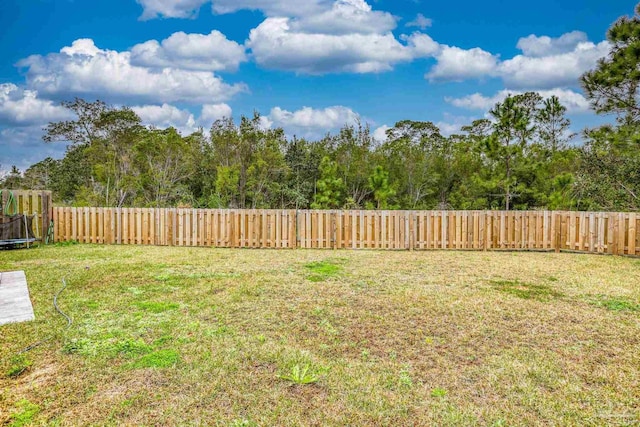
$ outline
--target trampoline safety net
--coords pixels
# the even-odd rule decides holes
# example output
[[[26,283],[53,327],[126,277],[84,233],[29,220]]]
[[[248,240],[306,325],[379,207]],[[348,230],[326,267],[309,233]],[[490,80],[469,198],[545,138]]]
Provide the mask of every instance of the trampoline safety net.
[[[26,216],[26,225],[25,222],[25,215],[19,214],[21,215],[5,216],[0,214],[0,241],[23,240],[32,240],[36,238],[33,232],[33,217]]]

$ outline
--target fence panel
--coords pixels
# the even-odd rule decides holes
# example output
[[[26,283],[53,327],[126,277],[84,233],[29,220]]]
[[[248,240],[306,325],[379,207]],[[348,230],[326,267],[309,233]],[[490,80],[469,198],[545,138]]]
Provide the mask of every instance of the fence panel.
[[[55,241],[75,241],[98,244],[193,246],[232,248],[266,248],[422,250],[515,250],[570,251],[640,256],[640,215],[635,213],[543,211],[423,211],[305,210],[214,210],[192,209],[86,208],[53,208]]]

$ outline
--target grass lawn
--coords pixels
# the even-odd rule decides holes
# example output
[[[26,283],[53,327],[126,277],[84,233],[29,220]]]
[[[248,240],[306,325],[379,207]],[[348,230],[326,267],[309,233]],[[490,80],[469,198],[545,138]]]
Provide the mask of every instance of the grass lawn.
[[[377,425],[467,425],[496,426],[519,425],[640,425],[640,260],[588,255],[523,253],[223,250],[203,248],[126,247],[75,245],[0,253],[0,271],[26,270],[37,321],[0,327],[0,425],[212,425],[216,426]],[[60,307],[73,318],[73,326],[65,332],[65,320],[54,311],[51,300],[65,276],[69,285],[60,298]],[[53,333],[55,339],[21,357],[13,357],[20,349]]]

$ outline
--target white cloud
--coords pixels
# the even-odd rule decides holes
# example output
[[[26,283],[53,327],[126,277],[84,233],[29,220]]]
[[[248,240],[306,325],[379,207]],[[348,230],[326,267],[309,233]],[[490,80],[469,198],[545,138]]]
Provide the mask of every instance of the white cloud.
[[[500,64],[497,73],[503,80],[507,87],[518,88],[534,86],[540,88],[550,88],[562,86],[577,86],[579,77],[595,66],[598,60],[608,54],[610,46],[608,42],[604,41],[596,45],[591,42],[580,42],[569,52],[554,54],[547,56],[533,56],[519,55]]]
[[[359,115],[349,108],[342,106],[333,106],[322,109],[315,109],[308,107],[292,112],[276,107],[272,109],[268,117],[272,124],[286,128],[292,128],[312,130],[321,130],[328,131],[332,129],[340,128],[346,124],[353,124],[358,120]]]
[[[500,78],[508,88],[517,89],[527,88],[550,89],[560,87],[576,87],[580,76],[594,67],[599,59],[607,55],[610,45],[605,41],[598,44],[586,41],[586,34],[579,32],[571,32],[557,38],[530,36],[519,40],[518,46],[524,53],[503,61],[497,56],[478,48],[464,49],[458,47],[442,46],[441,50],[436,56],[437,62],[425,77],[431,81],[461,81],[469,79]]]
[[[475,117],[463,116],[455,115],[445,112],[441,121],[434,123],[439,129],[441,134],[445,136],[449,136],[454,134],[459,133],[462,127],[471,123],[477,118]]]
[[[323,74],[333,72],[346,72],[365,73],[390,71],[396,63],[412,61],[416,57],[426,56],[424,48],[428,36],[418,33],[404,38],[407,44],[401,44],[391,32],[382,34],[374,33],[367,34],[355,33],[337,35],[329,34],[298,32],[293,29],[296,23],[289,18],[268,18],[256,28],[251,31],[247,45],[251,49],[256,62],[266,68],[285,70],[311,74]]]
[[[498,56],[496,56],[479,48],[475,48],[467,50],[452,46],[443,46],[440,52],[436,55],[437,63],[426,76],[431,81],[460,81],[472,78],[480,78],[492,75],[495,71],[499,60]]]
[[[198,130],[197,124],[193,114],[187,110],[182,110],[166,103],[160,106],[153,105],[135,106],[131,108],[141,119],[143,124],[155,127],[161,129],[172,127],[178,130],[181,134],[186,135],[190,134]]]
[[[391,31],[396,27],[396,18],[389,13],[380,11],[373,11],[371,6],[365,0],[337,0],[330,9],[317,14],[313,14],[291,22],[291,29],[296,32],[310,33],[315,34],[332,34],[339,35],[356,33],[361,34],[384,33]]]
[[[391,127],[387,125],[383,125],[377,128],[376,128],[372,134],[373,137],[377,142],[382,143],[386,142],[388,138],[387,137],[386,131],[390,129],[391,129]]]
[[[588,41],[587,35],[583,32],[579,31],[575,31],[566,33],[557,38],[552,38],[548,36],[541,36],[531,35],[519,39],[517,46],[525,56],[534,57],[540,57],[565,53],[573,51],[579,44]]]
[[[407,23],[406,26],[409,27],[417,27],[423,30],[427,28],[432,26],[432,21],[431,19],[424,16],[423,14],[419,13],[414,20]]]
[[[141,19],[145,20],[162,17],[167,18],[194,18],[204,4],[212,3],[212,11],[219,14],[232,13],[241,10],[260,10],[268,16],[301,16],[319,12],[328,8],[333,3],[329,0],[213,0],[162,0],[136,0],[143,8]]]
[[[414,58],[427,58],[436,56],[441,51],[441,46],[425,33],[415,32],[409,36],[405,35],[401,36],[401,40],[405,41]]]
[[[213,11],[220,14],[231,13],[241,10],[259,10],[268,16],[305,16],[321,12],[330,8],[333,3],[333,0],[306,0],[302,1],[298,0],[213,0]]]
[[[47,95],[61,95],[98,96],[117,101],[131,101],[172,102],[181,101],[189,103],[214,102],[226,100],[247,89],[244,84],[229,85],[210,72],[166,68],[156,71],[131,64],[131,52],[121,52],[97,48],[91,39],[81,39],[73,42],[72,46],[63,48],[59,53],[53,53],[45,56],[34,55],[19,62],[18,66],[27,68],[27,82],[29,87]]]
[[[243,9],[262,10],[267,17],[260,25],[251,30],[244,48],[251,49],[252,58],[262,67],[311,74],[320,74],[345,72],[360,73],[382,72],[391,70],[395,64],[433,55],[438,50],[438,44],[425,34],[402,35],[398,40],[392,32],[396,28],[398,18],[387,12],[376,10],[365,0],[317,0],[301,2],[297,0],[213,0],[212,6],[215,13],[228,13]],[[132,64],[156,67],[168,66],[191,69],[213,71],[235,69],[245,58],[241,47],[217,32],[207,36],[178,33],[161,43],[153,40],[134,47],[132,51]],[[138,0],[145,9],[145,16],[191,16],[197,8],[208,2],[196,1]]]
[[[268,130],[273,128],[274,122],[270,120],[268,116],[260,116],[259,119],[259,125],[260,129],[264,130]]]
[[[232,110],[230,106],[224,103],[218,104],[206,104],[202,105],[200,116],[196,118],[190,110],[186,109],[182,109],[165,103],[161,105],[145,105],[132,107],[132,109],[141,119],[143,124],[155,127],[161,129],[172,127],[178,130],[182,135],[188,135],[197,131],[202,127],[206,132],[214,122],[219,119],[232,116]]]
[[[71,113],[67,109],[48,100],[38,98],[38,91],[24,90],[13,84],[0,84],[0,123],[15,126],[43,125],[51,121],[59,121],[71,118]]]
[[[471,110],[489,111],[496,103],[501,102],[509,95],[515,95],[523,93],[525,91],[516,91],[504,89],[492,96],[485,96],[479,93],[474,94],[459,98],[453,98],[449,97],[445,98],[446,102],[460,108]],[[569,112],[576,113],[581,113],[589,111],[589,102],[583,95],[574,91],[567,89],[556,88],[556,89],[537,91],[542,97],[546,98],[556,95]]]
[[[209,2],[211,0],[136,0],[143,8],[142,21],[159,17],[172,18],[194,18],[202,5]]]
[[[437,121],[439,122],[434,123],[439,129],[441,134],[445,136],[449,136],[455,134],[459,132],[462,126],[461,124],[456,123],[452,123],[441,121]]]
[[[220,104],[206,104],[202,106],[201,115],[199,121],[204,127],[209,127],[217,120],[225,118],[232,118],[232,110],[230,106],[226,104],[222,103]]]
[[[183,69],[206,71],[235,71],[242,62],[246,61],[245,48],[234,41],[228,40],[225,35],[215,30],[208,34],[187,34],[183,32],[176,32],[160,43],[155,40],[150,40],[144,43],[136,45],[131,49],[131,65],[155,68],[164,68],[169,67]]]

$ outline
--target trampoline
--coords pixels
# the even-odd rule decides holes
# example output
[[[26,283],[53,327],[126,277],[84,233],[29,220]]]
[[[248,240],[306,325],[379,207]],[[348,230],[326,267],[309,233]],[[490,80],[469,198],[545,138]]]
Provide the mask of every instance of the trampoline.
[[[36,215],[31,216],[18,213],[17,204],[11,192],[9,199],[3,210],[0,205],[0,248],[15,248],[24,245],[28,246],[33,243],[39,240],[33,232],[33,223]]]

